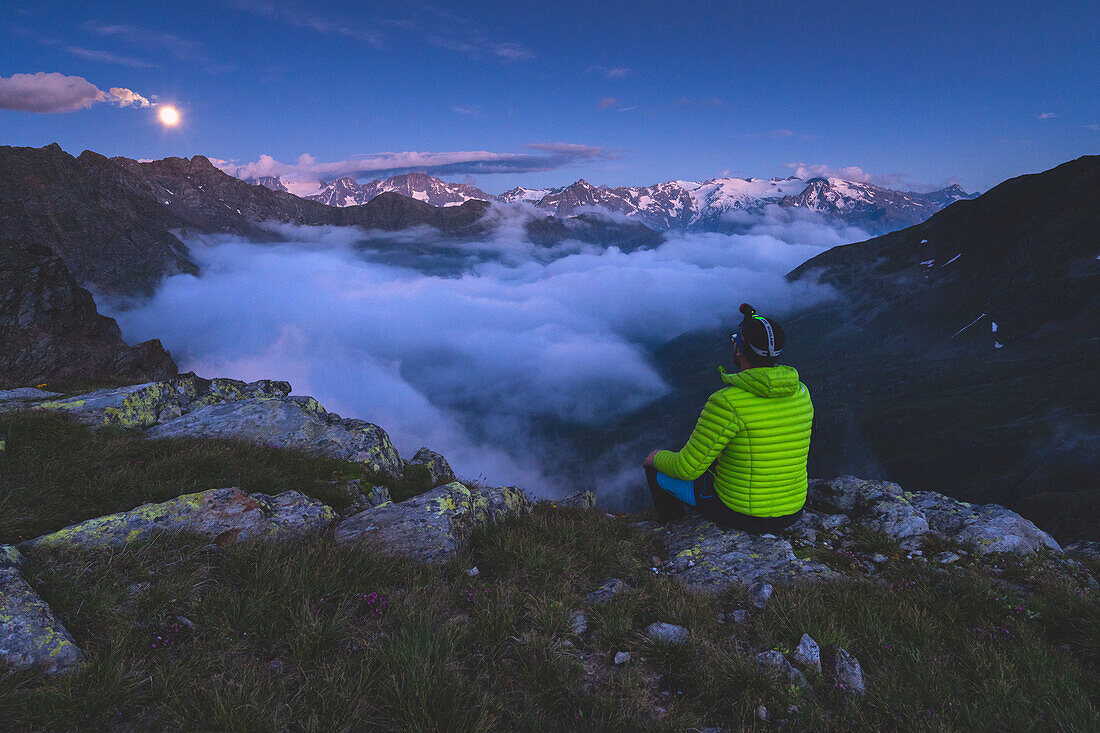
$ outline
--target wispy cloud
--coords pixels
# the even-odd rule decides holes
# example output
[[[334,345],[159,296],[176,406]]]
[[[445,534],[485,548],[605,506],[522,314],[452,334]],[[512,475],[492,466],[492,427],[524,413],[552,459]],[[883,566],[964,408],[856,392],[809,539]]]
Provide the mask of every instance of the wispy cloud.
[[[156,53],[165,53],[177,60],[202,66],[212,73],[221,73],[232,70],[232,66],[215,62],[207,54],[203,43],[174,34],[160,31],[151,28],[129,24],[113,24],[91,21],[84,26],[88,31],[101,36],[117,39],[124,43]]]
[[[310,5],[294,0],[231,0],[231,5],[239,10],[255,14],[285,23],[292,26],[311,30],[324,34],[331,34],[361,40],[376,48],[381,48],[384,44],[384,35],[378,31],[362,28],[358,24],[337,22],[311,10]]]
[[[617,106],[619,102],[617,98],[613,97],[604,97],[599,100],[598,105],[599,109],[609,109],[613,108]]]
[[[85,59],[124,66],[132,68],[156,68],[158,65],[149,61],[137,58],[119,55],[106,51],[73,46],[69,46],[64,50],[73,55]]]
[[[388,152],[354,157],[340,161],[322,162],[307,154],[300,155],[295,163],[284,163],[264,153],[257,161],[247,163],[215,159],[210,160],[222,170],[240,178],[279,176],[291,181],[307,181],[330,180],[345,176],[356,178],[381,177],[412,171],[423,171],[439,176],[537,172],[557,169],[588,161],[614,159],[617,155],[601,147],[569,143],[530,143],[523,147],[538,153],[503,153],[487,151],[421,152]]]
[[[1057,113],[1051,112],[1043,112],[1038,115],[1037,119],[1041,120],[1057,118],[1058,117]]]
[[[474,116],[480,114],[480,109],[475,106],[469,106],[455,105],[450,108],[455,113],[466,116]]]
[[[771,131],[770,136],[774,139],[783,139],[791,137],[795,134],[793,131],[785,129],[779,129]]]
[[[475,58],[492,57],[508,61],[527,60],[534,58],[534,54],[530,50],[518,43],[492,43],[477,33],[462,37],[448,37],[437,35],[429,35],[426,40],[436,47],[468,55]]]
[[[1100,131],[1100,124],[1087,124],[1083,126],[1086,129],[1093,131]]]
[[[609,67],[594,65],[588,67],[585,73],[598,73],[602,75],[606,78],[622,78],[628,76],[630,72],[629,67]]]
[[[14,74],[8,78],[0,77],[0,108],[48,114],[53,113],[69,112],[89,107],[97,103],[107,103],[122,107],[146,107],[154,105],[151,100],[127,88],[113,87],[105,92],[82,77],[65,75],[55,72],[38,72],[34,74]]]

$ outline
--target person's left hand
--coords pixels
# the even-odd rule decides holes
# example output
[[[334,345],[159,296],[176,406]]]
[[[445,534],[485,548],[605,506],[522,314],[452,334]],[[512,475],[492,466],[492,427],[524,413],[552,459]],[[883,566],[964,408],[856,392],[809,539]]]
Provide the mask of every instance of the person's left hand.
[[[654,456],[662,449],[655,449],[647,456],[643,463],[643,467],[652,467],[654,464]]]

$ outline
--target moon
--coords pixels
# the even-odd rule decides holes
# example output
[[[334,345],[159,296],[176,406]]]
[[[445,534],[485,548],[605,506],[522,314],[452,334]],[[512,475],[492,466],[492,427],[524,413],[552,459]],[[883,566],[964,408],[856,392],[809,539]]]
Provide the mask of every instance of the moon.
[[[160,122],[166,126],[172,127],[178,124],[180,119],[179,113],[174,107],[168,106],[161,106],[158,115]]]

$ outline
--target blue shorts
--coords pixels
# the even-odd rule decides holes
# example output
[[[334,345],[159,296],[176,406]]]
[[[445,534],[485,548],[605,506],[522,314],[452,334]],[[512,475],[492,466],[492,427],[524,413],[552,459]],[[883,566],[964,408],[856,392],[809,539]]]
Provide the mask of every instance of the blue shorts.
[[[692,506],[696,506],[695,491],[695,480],[681,480],[672,477],[657,470],[656,475],[656,480],[661,489],[675,497],[686,504]]]

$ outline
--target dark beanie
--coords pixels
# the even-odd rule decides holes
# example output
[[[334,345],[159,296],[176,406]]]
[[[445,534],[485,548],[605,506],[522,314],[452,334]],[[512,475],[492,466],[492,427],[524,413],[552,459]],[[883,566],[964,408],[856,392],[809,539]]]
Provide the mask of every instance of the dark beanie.
[[[773,320],[759,316],[753,307],[745,303],[740,306],[740,312],[745,316],[739,327],[739,331],[746,346],[757,356],[761,358],[773,358],[778,355],[785,343],[785,333],[781,326]],[[771,354],[768,353],[771,345]]]

